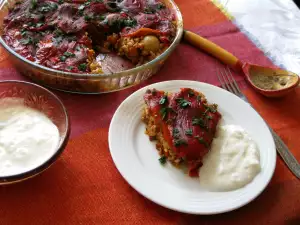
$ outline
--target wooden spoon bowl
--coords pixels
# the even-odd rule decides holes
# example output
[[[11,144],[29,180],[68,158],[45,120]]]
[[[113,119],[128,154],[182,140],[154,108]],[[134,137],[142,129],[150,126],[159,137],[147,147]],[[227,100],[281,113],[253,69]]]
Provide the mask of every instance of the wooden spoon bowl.
[[[246,79],[253,88],[258,92],[267,97],[281,97],[286,95],[293,91],[299,84],[299,76],[296,74],[289,71],[267,67],[260,66],[258,65],[245,63],[242,67]]]

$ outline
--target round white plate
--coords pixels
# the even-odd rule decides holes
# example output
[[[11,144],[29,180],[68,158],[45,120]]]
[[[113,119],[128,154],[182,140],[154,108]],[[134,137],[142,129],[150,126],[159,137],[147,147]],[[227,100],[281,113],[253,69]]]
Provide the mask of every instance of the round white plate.
[[[220,88],[204,83],[193,81],[176,80],[152,84],[137,91],[127,98],[119,107],[116,111],[111,122],[109,130],[109,147],[114,162],[117,168],[126,181],[137,191],[144,196],[154,202],[167,208],[186,213],[197,214],[215,214],[230,211],[238,208],[248,203],[260,194],[268,184],[274,172],[276,161],[276,151],[274,142],[270,132],[267,126],[263,120],[254,109],[242,100],[234,95]],[[234,124],[242,126],[252,137],[256,142],[260,150],[261,171],[251,183],[240,189],[228,192],[211,192],[204,189],[197,178],[192,178],[185,174],[181,170],[174,167],[168,163],[163,166],[158,162],[159,156],[155,146],[155,142],[150,142],[148,136],[144,134],[145,129],[145,125],[141,120],[142,109],[144,104],[143,95],[148,88],[153,88],[170,92],[175,92],[184,87],[191,88],[200,91],[206,95],[208,102],[218,104],[218,108],[225,124]]]

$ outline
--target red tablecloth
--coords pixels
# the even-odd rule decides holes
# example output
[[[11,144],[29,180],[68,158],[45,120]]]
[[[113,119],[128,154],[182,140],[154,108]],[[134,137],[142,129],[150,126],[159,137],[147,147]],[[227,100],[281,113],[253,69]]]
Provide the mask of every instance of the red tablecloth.
[[[226,214],[211,216],[193,216],[172,211],[159,206],[144,198],[129,186],[121,176],[115,167],[109,153],[108,144],[108,127],[114,112],[119,104],[128,96],[142,86],[155,82],[176,79],[183,79],[196,80],[217,85],[216,71],[223,66],[218,61],[186,44],[181,44],[172,55],[162,70],[142,85],[115,93],[92,96],[75,95],[56,92],[63,100],[70,114],[72,126],[71,138],[67,147],[61,158],[49,169],[37,177],[15,185],[0,187],[0,225],[13,225],[24,224],[28,225],[61,224],[164,224],[300,224],[300,183],[290,172],[279,157],[276,168],[275,174],[270,184],[258,198],[243,208]],[[266,65],[273,65],[256,46],[242,33],[208,0],[176,0],[183,14],[186,28],[195,31],[217,43],[243,60]],[[300,157],[298,140],[300,132],[300,92],[298,88],[293,97],[273,100],[267,99],[253,92],[243,81],[241,76],[235,74],[236,78],[241,82],[247,95],[256,108],[281,137],[297,157]],[[0,47],[0,79],[24,79],[11,65],[2,49]]]

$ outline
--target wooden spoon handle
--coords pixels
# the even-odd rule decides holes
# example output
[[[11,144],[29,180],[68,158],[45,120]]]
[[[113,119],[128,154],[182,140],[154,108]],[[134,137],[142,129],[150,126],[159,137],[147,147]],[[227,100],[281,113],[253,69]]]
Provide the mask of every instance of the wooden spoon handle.
[[[242,67],[242,64],[240,60],[232,54],[210,41],[194,33],[189,31],[184,31],[183,38],[186,41],[192,45],[210,54],[225,64],[236,70],[240,71]]]

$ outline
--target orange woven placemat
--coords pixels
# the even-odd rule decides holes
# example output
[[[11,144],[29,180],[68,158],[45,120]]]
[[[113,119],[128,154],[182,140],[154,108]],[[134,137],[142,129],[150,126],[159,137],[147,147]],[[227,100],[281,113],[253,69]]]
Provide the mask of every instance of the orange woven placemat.
[[[108,146],[108,129],[111,118],[118,105],[129,95],[141,86],[137,86],[121,92],[96,96],[85,96],[68,94],[56,92],[63,100],[71,116],[72,130],[71,140],[61,158],[49,169],[39,176],[21,183],[0,188],[0,225],[9,225],[28,224],[32,225],[55,224],[80,224],[84,225],[101,224],[230,224],[300,224],[300,186],[299,182],[290,172],[279,157],[274,177],[265,191],[255,200],[243,208],[226,214],[211,216],[194,216],[175,212],[156,205],[143,197],[130,187],[121,176],[115,167],[110,156]],[[208,0],[176,0],[182,11],[186,28],[191,29],[209,38],[235,54],[242,59],[267,65],[273,64]],[[300,92],[298,88],[294,97],[277,100],[266,99],[255,93],[245,85],[245,91],[249,98],[256,108],[283,139],[296,155],[300,157],[298,144],[300,108],[296,106],[300,100]],[[223,66],[212,58],[185,44],[181,44],[161,71],[143,85],[159,81],[174,79],[189,79],[218,84],[215,76],[216,68]],[[0,79],[24,79],[13,67],[0,47]],[[237,79],[242,80],[237,74]]]

